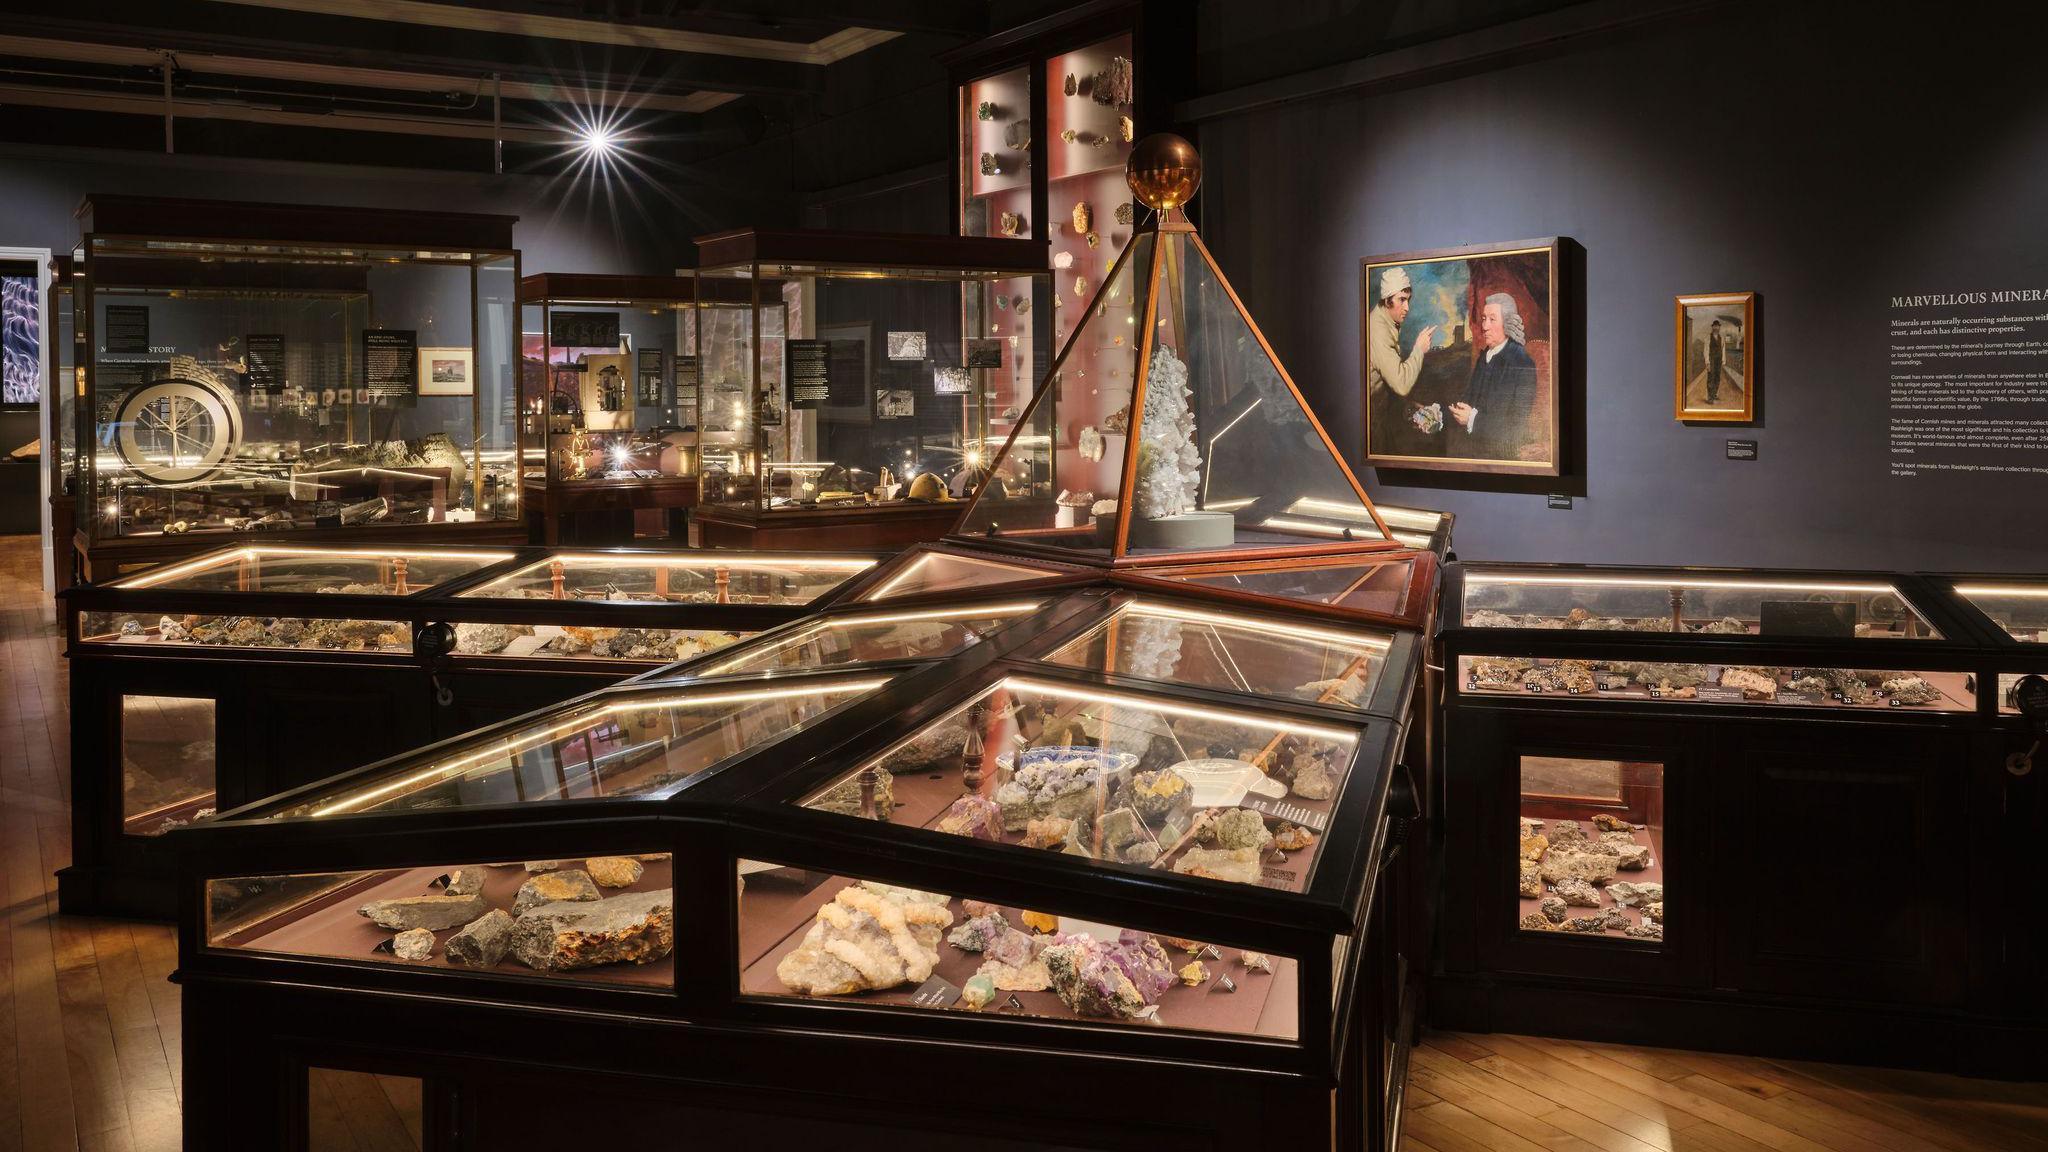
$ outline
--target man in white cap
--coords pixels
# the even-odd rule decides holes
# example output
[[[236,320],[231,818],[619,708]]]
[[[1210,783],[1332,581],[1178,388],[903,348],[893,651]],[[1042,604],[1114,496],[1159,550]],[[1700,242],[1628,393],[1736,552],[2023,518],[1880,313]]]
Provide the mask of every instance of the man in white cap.
[[[1377,431],[1375,448],[1391,447],[1392,438],[1404,428],[1400,400],[1410,395],[1421,373],[1425,353],[1431,348],[1437,328],[1433,324],[1421,330],[1410,353],[1404,358],[1400,350],[1400,330],[1409,313],[1413,286],[1404,267],[1395,266],[1382,271],[1375,300],[1368,317],[1366,373],[1369,411]]]

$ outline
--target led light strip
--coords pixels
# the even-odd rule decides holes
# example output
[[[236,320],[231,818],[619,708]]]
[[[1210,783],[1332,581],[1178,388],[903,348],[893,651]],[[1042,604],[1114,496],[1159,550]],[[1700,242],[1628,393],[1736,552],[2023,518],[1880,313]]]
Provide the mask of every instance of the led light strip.
[[[888,682],[887,677],[747,691],[618,701],[516,739],[508,739],[495,746],[451,762],[436,765],[399,780],[316,809],[309,815],[315,818],[347,812],[384,797],[435,781],[463,774],[475,765],[527,749],[565,732],[592,727],[598,720],[622,712],[661,708],[697,707],[714,704],[763,701],[808,695],[867,692]]]
[[[927,610],[915,612],[873,614],[825,621],[809,626],[791,637],[756,651],[748,651],[703,672],[702,676],[717,676],[747,665],[770,653],[783,651],[807,642],[820,634],[857,626],[928,620],[963,619],[990,616],[1013,616],[1035,611],[1041,606],[1039,602],[1014,602],[1009,603]]]
[[[1165,703],[1149,698],[1094,691],[1041,681],[1024,679],[1007,679],[1001,683],[1004,689],[1018,690],[1069,699],[1126,706],[1147,712],[1221,721],[1293,735],[1309,736],[1355,744],[1358,735],[1351,731],[1275,720],[1250,714]]]
[[[1478,572],[1467,576],[1467,585],[1494,584],[1547,585],[1596,587],[1607,586],[1653,588],[1684,588],[1787,591],[1813,591],[1899,595],[1893,586],[1883,584],[1761,582],[1733,579],[1722,580],[1691,578],[1665,579],[1638,577],[1514,575]]]
[[[627,555],[571,553],[538,561],[463,594],[467,597],[480,597],[492,590],[527,577],[559,561],[566,566],[582,564],[632,568],[677,568],[707,575],[714,569],[793,569],[799,572],[818,569],[852,572],[862,571],[874,565],[875,560],[854,558],[785,558],[750,556],[711,559],[708,553],[647,554]]]
[[[1330,644],[1366,648],[1384,653],[1390,646],[1390,639],[1364,634],[1258,622],[1256,617],[1236,616],[1209,613],[1138,600],[1128,605],[1123,611],[1128,613],[1177,619],[1241,631],[1303,639]]]
[[[900,585],[911,580],[927,565],[943,556],[938,553],[926,553],[901,572],[891,578],[866,597],[871,601],[878,601],[886,598]],[[947,559],[952,559],[969,565],[980,565],[1005,571],[1021,573],[1029,577],[1052,576],[1051,572],[1041,573],[1036,570],[982,559],[943,555]]]
[[[516,554],[508,552],[455,553],[430,550],[383,551],[360,549],[310,550],[276,546],[251,545],[238,548],[225,554],[209,555],[163,570],[116,583],[113,588],[145,588],[198,572],[264,556],[298,559],[321,560],[337,557],[359,559],[394,560],[468,560],[480,567],[512,560]]]
[[[2036,599],[2048,599],[2048,586],[1998,585],[1958,585],[1953,589],[1957,594],[1968,597],[1991,596],[2007,596]]]

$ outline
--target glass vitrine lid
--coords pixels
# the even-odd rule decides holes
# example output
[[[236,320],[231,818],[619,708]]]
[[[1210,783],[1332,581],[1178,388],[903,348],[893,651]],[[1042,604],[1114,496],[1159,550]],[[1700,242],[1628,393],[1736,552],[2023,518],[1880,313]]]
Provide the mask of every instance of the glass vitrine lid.
[[[792,632],[761,638],[738,649],[716,664],[663,679],[696,678],[786,670],[836,668],[896,661],[945,658],[966,649],[1012,621],[1039,610],[1040,601],[1022,600],[963,605],[912,611],[872,612],[835,616],[796,626]]]
[[[810,603],[876,563],[868,557],[784,556],[696,551],[685,553],[568,553],[532,563],[458,594],[466,598],[554,599],[618,603],[719,603],[797,605]]]
[[[1894,585],[1884,582],[1742,576],[1664,571],[1571,572],[1476,568],[1464,572],[1463,623],[1474,628],[1529,628],[1834,638],[1941,639],[1941,635]]]
[[[2024,643],[2048,643],[2048,585],[2015,582],[1957,584],[1954,591],[1988,617],[2013,640]]]
[[[831,710],[885,684],[887,675],[817,677],[774,682],[726,683],[713,687],[648,686],[617,688],[595,694],[522,724],[490,730],[425,756],[403,758],[368,776],[351,779],[265,815],[275,820],[549,801],[613,798],[657,799],[672,794],[697,774],[750,749],[804,727]]]
[[[961,535],[1009,538],[1093,556],[1149,558],[1222,550],[1279,549],[1344,541],[1387,542],[1389,537],[1364,492],[1193,230],[1176,211],[1199,182],[1199,163],[1184,140],[1154,136],[1134,147],[1126,177],[1141,201],[1160,213],[1133,240],[1101,285],[1078,282],[1054,333],[1063,349],[960,523]],[[1162,191],[1162,173],[1182,186]]]
[[[1365,707],[1377,685],[1392,639],[1386,634],[1308,626],[1242,613],[1225,613],[1151,600],[1137,600],[1119,606],[1106,618],[1048,656],[1050,663],[1155,681],[1353,709]]]
[[[1390,617],[1405,617],[1411,613],[1409,594],[1414,574],[1415,556],[1405,553],[1371,553],[1249,563],[1209,563],[1144,569],[1143,576],[1199,588],[1370,613]]]
[[[367,547],[299,548],[276,546],[249,546],[225,549],[118,581],[112,587],[181,590],[288,592],[407,595],[515,558],[512,552],[403,549],[385,550]]]
[[[905,558],[871,590],[860,597],[870,602],[962,589],[979,589],[1056,577],[1062,574],[1061,570],[1007,562],[987,557],[935,551],[925,551]]]
[[[1158,695],[1107,691],[1050,680],[1010,676],[873,759],[795,801],[814,810],[1069,855],[1083,860],[1155,869],[1172,874],[1300,891],[1307,886],[1336,801],[1353,770],[1358,734],[1350,728],[1186,703]]]

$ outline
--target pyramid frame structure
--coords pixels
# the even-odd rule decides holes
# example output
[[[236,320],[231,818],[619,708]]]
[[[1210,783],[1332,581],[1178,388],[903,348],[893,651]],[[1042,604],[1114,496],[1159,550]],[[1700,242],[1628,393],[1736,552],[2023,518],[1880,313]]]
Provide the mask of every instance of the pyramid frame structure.
[[[1178,210],[1170,209],[1143,223],[1093,293],[1034,392],[946,539],[1068,562],[1108,568],[1178,565],[1228,559],[1245,561],[1404,550],[1282,362],[1195,229]],[[1200,259],[1245,328],[1370,520],[1378,538],[1344,531],[1341,539],[1148,552],[1132,555],[1130,532],[1141,441],[1139,433],[1152,363],[1160,345],[1157,338],[1160,281],[1163,276],[1185,281],[1186,267],[1173,267],[1167,237],[1184,237],[1189,251]],[[1122,440],[1116,522],[1106,559],[1099,551],[1038,542],[970,528],[991,484],[999,482],[1001,462],[1012,458],[1041,406],[1055,403],[1064,369],[1119,276],[1133,260],[1141,260],[1143,312],[1132,384],[1128,429]]]

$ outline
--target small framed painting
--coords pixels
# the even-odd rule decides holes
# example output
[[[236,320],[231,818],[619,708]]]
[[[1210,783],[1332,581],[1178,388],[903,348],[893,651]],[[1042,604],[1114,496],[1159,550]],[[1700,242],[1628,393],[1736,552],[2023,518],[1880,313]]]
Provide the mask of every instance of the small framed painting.
[[[1684,422],[1749,422],[1755,418],[1755,398],[1759,382],[1755,292],[1684,295],[1675,297],[1675,419]]]
[[[466,347],[445,347],[441,348],[419,348],[418,353],[418,370],[419,394],[431,396],[468,396],[474,393],[473,366],[473,349]]]

